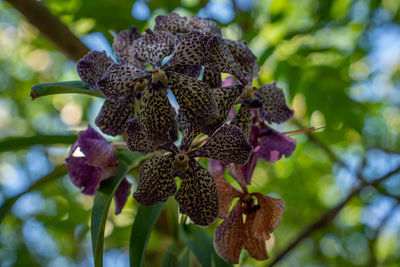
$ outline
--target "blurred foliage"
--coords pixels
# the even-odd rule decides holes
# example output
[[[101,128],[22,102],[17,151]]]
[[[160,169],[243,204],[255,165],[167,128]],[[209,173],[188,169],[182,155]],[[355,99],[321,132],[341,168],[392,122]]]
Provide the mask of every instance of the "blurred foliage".
[[[207,15],[219,21],[227,38],[245,40],[258,57],[261,69],[257,83],[262,84],[276,80],[279,86],[285,89],[291,106],[295,111],[295,120],[276,129],[284,131],[313,126],[327,126],[311,135],[295,135],[298,145],[293,156],[276,163],[259,162],[250,190],[283,198],[287,204],[284,218],[267,245],[272,259],[325,212],[344,199],[362,179],[373,181],[400,165],[400,4],[399,0],[331,0],[327,1],[307,0],[217,0],[209,2],[200,0],[167,1],[89,0],[43,0],[44,4],[84,41],[95,33],[103,35],[111,42],[114,33],[134,25],[140,30],[153,26],[153,18],[159,14],[177,12],[183,15]],[[75,64],[60,53],[8,3],[0,2],[0,203],[3,210],[15,196],[20,196],[0,225],[0,266],[93,266],[90,235],[90,217],[93,198],[82,195],[64,174],[34,186],[43,177],[62,164],[77,131],[92,124],[102,102],[100,98],[76,94],[45,96],[32,101],[29,95],[31,86],[40,83],[80,80],[75,71]],[[375,186],[366,186],[348,202],[331,223],[309,235],[276,265],[283,266],[396,266],[400,260],[400,210],[398,206],[400,195],[400,173]],[[212,234],[218,222],[207,228],[177,225],[176,203],[172,200],[167,203],[151,234],[145,257],[145,266],[188,266],[198,266],[210,257],[219,262],[211,247]],[[139,209],[131,197],[122,213],[115,217],[113,205],[106,218],[104,266],[129,266],[128,253],[130,230]],[[247,266],[265,266],[242,252],[241,264]]]

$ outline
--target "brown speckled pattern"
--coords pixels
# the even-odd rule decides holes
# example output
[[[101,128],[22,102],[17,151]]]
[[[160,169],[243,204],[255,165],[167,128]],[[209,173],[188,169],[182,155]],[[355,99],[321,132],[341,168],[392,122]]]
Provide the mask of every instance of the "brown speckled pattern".
[[[158,146],[154,146],[150,144],[147,140],[147,139],[140,126],[137,118],[131,118],[127,123],[126,128],[125,130],[128,136],[127,143],[129,150],[133,151],[137,151],[143,154],[147,154],[149,153],[157,150]]]
[[[237,41],[227,39],[223,39],[226,45],[229,49],[235,60],[239,66],[242,72],[246,77],[250,83],[252,79],[256,77],[258,72],[261,70],[257,62],[257,58],[251,51],[245,43]]]
[[[218,88],[222,86],[222,84],[221,73],[212,69],[213,68],[208,67],[204,69],[204,72],[203,81],[207,83],[210,87],[211,88]]]
[[[138,182],[137,189],[134,195],[135,200],[142,205],[147,206],[153,205],[161,201],[165,201],[171,196],[175,194],[176,190],[176,186],[174,178],[171,174],[172,170],[172,163],[174,159],[174,154],[169,154],[159,157],[154,157],[147,160],[141,167]]]
[[[149,63],[155,68],[159,67],[164,57],[171,55],[173,53],[174,49],[175,42],[174,37],[171,33],[163,31],[153,32],[149,31],[143,35],[139,38],[134,41],[132,45],[132,53],[134,57],[140,61]]]
[[[216,131],[211,137],[203,146],[196,150],[190,151],[190,156],[197,156],[206,157],[214,159],[219,160],[225,163],[235,163],[244,164],[247,162],[250,155],[252,151],[252,148],[247,141],[246,137],[240,129],[235,125],[225,124]]]
[[[245,75],[241,71],[239,65],[235,61],[231,53],[225,43],[220,36],[212,35],[207,42],[206,51],[209,56],[207,64],[204,66],[210,67],[220,72],[228,73],[234,75],[240,81],[244,84],[248,84]]]
[[[175,13],[171,13],[173,14],[164,15],[160,15],[156,17],[155,21],[156,23],[154,27],[154,31],[167,31],[173,34],[180,33],[186,33],[194,29],[190,24],[189,26],[188,21],[186,17],[182,17]]]
[[[114,63],[112,59],[107,56],[105,52],[90,51],[81,59],[77,63],[77,71],[84,84],[88,87],[92,89],[98,89],[97,85],[97,81],[101,79],[106,72],[107,68]]]
[[[121,64],[114,64],[109,67],[105,75],[97,83],[100,90],[106,97],[108,99],[115,102],[126,97],[134,88],[135,84],[138,80],[150,77],[150,73],[145,71],[140,70],[133,65],[128,63],[123,63]]]
[[[221,35],[221,29],[218,24],[214,21],[208,18],[200,18],[196,16],[194,16],[189,18],[189,23],[193,28],[206,32],[213,34]]]
[[[242,104],[238,112],[235,116],[230,123],[239,127],[245,135],[247,139],[248,141],[250,137],[251,127],[251,121],[252,123],[251,113],[249,107],[246,105]]]
[[[281,123],[286,121],[293,116],[293,110],[289,109],[286,103],[284,94],[282,89],[277,87],[275,82],[272,83],[267,84],[257,89],[255,95],[261,100],[262,104],[261,113],[260,111],[261,117],[269,123],[275,122],[276,123]]]
[[[180,212],[188,215],[193,222],[199,225],[208,225],[215,221],[218,213],[219,200],[216,185],[212,177],[206,169],[193,159],[190,159],[189,164],[189,169],[184,174],[185,176],[179,189],[175,196],[176,199],[180,206]]]
[[[178,113],[177,120],[182,128],[182,135],[183,135],[180,147],[180,150],[183,150],[188,151],[190,146],[192,142],[196,137],[201,132],[199,128],[189,122],[185,116],[180,112]]]
[[[140,126],[147,137],[148,141],[153,145],[161,145],[169,140],[169,136],[170,128],[176,124],[175,119],[171,113],[171,109],[166,90],[162,88],[155,88],[155,86],[149,86],[143,93],[139,107],[138,114]]]
[[[244,248],[249,252],[250,256],[258,260],[264,260],[268,259],[268,256],[266,248],[266,242],[263,240],[258,239],[254,236],[252,232],[252,228],[254,224],[254,220],[255,216],[258,211],[255,213],[251,213],[246,215],[246,221],[244,227]]]
[[[116,57],[120,62],[125,63],[130,63],[134,65],[138,68],[140,69],[144,69],[144,64],[136,60],[131,52],[131,47],[134,40],[138,39],[141,35],[137,30],[135,26],[134,26],[129,30],[124,30],[118,33],[114,39],[113,42],[113,47],[114,53]]]
[[[167,75],[170,87],[174,94],[180,106],[180,110],[190,123],[194,124],[200,128],[215,121],[219,115],[216,103],[212,94],[207,84],[197,79],[173,72],[168,72]]]
[[[134,94],[131,93],[128,97],[119,101],[115,103],[110,101],[106,99],[100,111],[95,120],[95,124],[100,128],[103,133],[114,136],[118,135],[123,133],[125,129],[126,123],[130,118],[134,116],[135,103],[135,99]]]

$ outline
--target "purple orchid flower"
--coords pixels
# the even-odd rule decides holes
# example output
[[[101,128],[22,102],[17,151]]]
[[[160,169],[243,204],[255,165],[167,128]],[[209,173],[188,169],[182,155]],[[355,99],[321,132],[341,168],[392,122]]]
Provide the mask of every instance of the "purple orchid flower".
[[[116,174],[118,170],[118,160],[114,148],[98,133],[93,128],[89,127],[86,131],[81,131],[77,140],[72,146],[69,153],[69,157],[66,158],[65,163],[67,167],[71,181],[76,187],[83,188],[82,193],[88,195],[94,195],[99,187],[100,182]],[[120,213],[130,193],[131,184],[125,178],[120,184],[116,191],[115,197],[116,209],[116,214]]]

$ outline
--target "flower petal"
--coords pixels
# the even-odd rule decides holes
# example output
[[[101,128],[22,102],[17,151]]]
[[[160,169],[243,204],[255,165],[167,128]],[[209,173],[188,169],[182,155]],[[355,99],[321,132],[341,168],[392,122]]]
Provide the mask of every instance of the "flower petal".
[[[221,35],[221,29],[217,23],[211,19],[209,18],[200,18],[196,16],[194,16],[189,18],[189,26],[190,24],[193,28],[201,30],[206,33]]]
[[[228,164],[226,164],[218,160],[210,159],[208,161],[209,170],[210,172],[213,176],[222,175],[224,174],[225,170],[228,166]]]
[[[175,194],[176,190],[176,186],[174,178],[171,174],[172,170],[172,163],[174,159],[174,154],[169,154],[159,157],[153,157],[147,160],[141,167],[139,176],[137,189],[133,196],[137,202],[144,206],[150,206],[155,204],[158,202],[164,202],[171,196]]]
[[[81,59],[77,63],[77,71],[84,84],[88,87],[92,89],[98,89],[97,85],[97,81],[101,79],[106,72],[107,68],[114,63],[111,58],[107,56],[105,52],[90,51]]]
[[[203,167],[194,159],[189,159],[189,169],[185,171],[182,183],[178,191],[175,196],[175,198],[179,204],[181,213],[187,214],[194,223],[200,225],[208,225],[215,221],[218,213],[218,208],[219,204],[217,188],[213,178],[207,170]]]
[[[86,157],[89,165],[95,166],[99,167],[103,169],[110,166],[117,165],[118,161],[116,154],[112,146],[98,133],[92,128],[88,127],[87,131],[82,131],[79,133],[78,142],[80,149]]]
[[[242,104],[238,112],[235,117],[234,117],[230,123],[239,127],[245,135],[247,139],[248,140],[249,140],[251,131],[251,124],[252,120],[250,110],[248,106],[244,104]]]
[[[188,21],[186,17],[182,17],[175,13],[171,13],[173,14],[164,15],[160,15],[155,18],[156,23],[154,27],[155,32],[156,31],[167,31],[173,34],[182,33],[186,33],[194,29],[190,24],[189,26]]]
[[[100,128],[103,133],[110,135],[115,136],[124,132],[126,124],[129,119],[134,116],[135,102],[135,98],[132,93],[130,96],[115,103],[109,100],[105,100],[101,109],[95,120],[95,124]]]
[[[138,113],[139,123],[143,132],[151,145],[161,145],[170,140],[170,134],[172,128],[173,130],[176,125],[175,114],[171,114],[173,110],[168,99],[166,90],[162,88],[158,88],[155,86],[149,86],[143,93],[140,103]]]
[[[267,161],[271,162],[275,162],[279,160],[282,156],[288,157],[292,154],[296,147],[296,140],[278,132],[266,126],[269,130],[263,133],[265,134],[261,137],[257,147],[255,147],[254,152],[258,158],[261,158]]]
[[[254,152],[253,152],[250,157],[249,161],[244,165],[242,167],[243,178],[247,185],[251,183],[251,181],[255,168],[257,164],[258,159]]]
[[[213,177],[215,178],[214,179],[217,187],[219,199],[219,205],[218,218],[222,218],[221,219],[225,218],[229,211],[230,207],[232,204],[233,199],[237,197],[240,197],[242,193],[227,182],[223,175],[217,175]]]
[[[223,72],[231,74],[235,76],[242,84],[246,85],[248,82],[245,76],[241,71],[239,65],[235,61],[231,53],[225,43],[221,37],[216,35],[212,35],[207,42],[206,49],[208,57],[207,58],[207,62],[206,67],[210,67],[215,70],[219,72]]]
[[[255,216],[254,212],[247,215],[244,227],[244,248],[249,252],[250,256],[258,260],[264,260],[268,259],[268,256],[266,248],[266,244],[265,240],[260,240],[254,237],[252,233],[252,227],[254,223]]]
[[[239,259],[241,251],[243,247],[244,237],[244,227],[242,215],[242,201],[239,200],[234,207],[225,220],[216,228],[215,233],[214,240],[216,252],[225,260],[234,264],[239,263]]]
[[[119,185],[116,190],[114,197],[114,199],[116,207],[115,213],[116,215],[120,213],[126,202],[130,194],[132,185],[128,182],[126,178],[124,178]]]
[[[179,150],[184,151],[189,151],[190,146],[195,138],[199,135],[201,131],[200,130],[195,124],[190,123],[186,117],[184,116],[182,112],[179,112],[177,119],[182,128],[182,135],[183,135],[181,143],[180,148]]]
[[[101,180],[102,168],[94,166],[89,165],[87,162],[87,158],[83,157],[75,157],[71,156],[66,158],[65,165],[67,166],[70,178],[73,184],[79,188],[83,188],[82,193],[88,195],[94,195],[99,186]]]
[[[127,123],[126,129],[125,129],[128,137],[127,142],[127,143],[129,150],[133,151],[137,151],[144,154],[147,154],[157,150],[158,146],[154,145],[151,145],[148,141],[146,136],[143,132],[141,128],[137,118],[131,118]]]
[[[242,72],[246,77],[249,83],[251,83],[252,79],[256,77],[258,72],[259,72],[260,68],[257,62],[257,57],[255,56],[244,42],[234,41],[235,40],[224,39],[225,44],[226,44],[238,65],[239,65]]]
[[[192,155],[202,157],[206,157],[214,159],[219,160],[225,163],[235,163],[244,164],[248,161],[252,148],[248,143],[245,136],[239,128],[235,125],[225,124],[216,131],[211,137],[203,146],[198,149],[191,152]]]
[[[286,103],[284,94],[282,89],[277,87],[275,82],[272,82],[261,87],[257,89],[255,95],[261,100],[262,104],[261,113],[261,117],[269,123],[275,122],[276,123],[281,123],[286,121],[293,116],[293,110],[289,109]]]
[[[208,135],[212,135],[219,127],[227,121],[228,114],[234,103],[238,96],[239,97],[243,90],[243,85],[236,85],[232,86],[215,88],[212,91],[213,94],[218,107],[219,115],[218,119],[213,123],[207,126],[204,133]]]
[[[215,121],[219,114],[215,100],[207,84],[199,80],[174,72],[167,72],[168,81],[171,89],[175,96],[180,107],[180,110],[190,123],[195,125],[200,128],[201,128]]]
[[[120,62],[129,63],[133,64],[134,65],[138,68],[140,69],[144,69],[144,64],[138,61],[134,58],[132,53],[131,51],[132,43],[142,35],[136,30],[138,29],[134,26],[132,26],[130,30],[124,30],[118,33],[115,37],[113,41],[113,47],[114,53],[117,58]]]
[[[221,73],[217,71],[214,71],[211,67],[210,69],[209,67],[204,69],[203,81],[207,83],[208,84],[210,88],[218,88],[222,86],[221,75]]]
[[[106,97],[108,99],[115,102],[119,100],[127,97],[131,91],[135,89],[136,82],[143,82],[144,79],[148,79],[150,76],[149,72],[144,71],[135,67],[133,64],[127,63],[122,63],[120,64],[114,64],[109,67],[103,78],[98,81],[97,85],[99,89]]]
[[[285,208],[284,201],[281,199],[272,198],[268,196],[258,193],[253,194],[257,197],[260,208],[258,211],[257,209],[252,228],[252,233],[257,239],[266,240],[270,239],[270,235],[279,224],[283,216],[284,208]]]
[[[153,32],[150,29],[146,30],[146,34],[135,40],[132,45],[132,53],[136,59],[142,62],[147,62],[151,64],[155,68],[161,66],[162,60],[166,57],[172,54],[174,50],[174,46],[175,42],[174,37],[170,32],[161,31]]]
[[[167,63],[165,68],[162,69],[169,70],[176,64],[185,65],[203,65],[206,60],[206,55],[208,54],[206,50],[206,46],[207,42],[211,37],[196,31],[192,31],[187,34],[177,34],[175,37],[175,49],[173,54],[171,58]]]

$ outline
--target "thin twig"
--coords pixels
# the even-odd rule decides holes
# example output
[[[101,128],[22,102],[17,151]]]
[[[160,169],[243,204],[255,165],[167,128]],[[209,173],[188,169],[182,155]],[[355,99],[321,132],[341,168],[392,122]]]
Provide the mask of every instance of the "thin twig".
[[[89,50],[69,29],[66,25],[61,22],[59,18],[50,13],[50,12],[41,2],[33,0],[5,0],[8,2],[16,9],[24,15],[31,24],[35,26],[55,45],[72,60],[76,61],[83,57]]]

